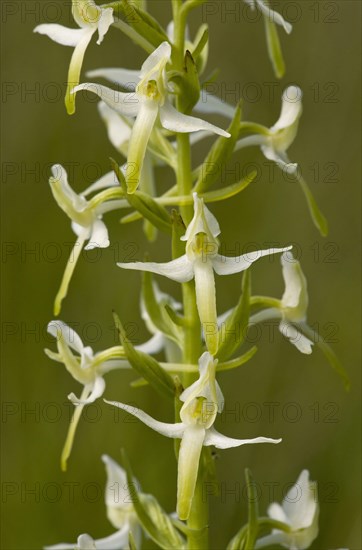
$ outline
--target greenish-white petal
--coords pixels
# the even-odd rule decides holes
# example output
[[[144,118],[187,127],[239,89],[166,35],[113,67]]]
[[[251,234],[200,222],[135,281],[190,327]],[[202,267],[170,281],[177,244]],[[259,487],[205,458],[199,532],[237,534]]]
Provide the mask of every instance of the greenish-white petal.
[[[105,35],[114,21],[113,13],[113,9],[111,8],[101,8],[101,13],[98,22],[98,33],[99,39],[98,37],[97,44],[99,45],[101,44],[103,40]]]
[[[77,92],[83,90],[96,94],[111,108],[122,115],[133,117],[137,116],[140,108],[140,103],[138,97],[133,93],[125,93],[116,91],[102,85],[94,83],[84,83],[74,88],[73,92]]]
[[[286,309],[285,313],[289,320],[301,321],[305,320],[308,303],[307,281],[303,273],[299,262],[295,259],[293,257],[291,253],[284,253],[281,257],[282,270],[285,286],[285,290],[281,300],[283,309]]]
[[[177,514],[181,520],[187,520],[189,516],[190,512],[196,484],[200,457],[205,435],[205,430],[202,426],[194,425],[186,428],[183,435],[179,451],[178,464],[177,499]]]
[[[98,376],[95,380],[89,396],[85,399],[77,398],[74,393],[68,394],[68,398],[73,404],[77,406],[82,405],[86,405],[90,404],[94,402],[103,395],[105,388],[105,382],[103,378]]]
[[[229,138],[230,134],[220,128],[201,119],[186,115],[181,113],[174,108],[167,99],[164,104],[160,109],[160,118],[162,126],[167,130],[178,133],[188,133],[202,130],[206,130],[219,135]]]
[[[256,3],[263,15],[276,24],[282,26],[287,34],[290,34],[292,30],[292,25],[288,22],[276,11],[271,9],[264,0],[255,0]]]
[[[204,91],[201,91],[201,95],[199,100],[196,104],[194,108],[195,111],[205,114],[219,114],[228,118],[233,119],[235,112],[235,107],[225,102],[216,96],[215,96]]]
[[[85,250],[90,250],[96,248],[105,248],[109,247],[110,243],[108,234],[108,230],[104,222],[99,219],[95,219],[92,225],[88,244],[85,246]]]
[[[236,439],[225,436],[216,431],[214,428],[209,428],[206,432],[205,440],[203,445],[208,446],[212,445],[217,448],[224,449],[241,446],[246,444],[269,443],[275,444],[280,443],[283,439],[275,439],[264,437],[258,437],[251,439]]]
[[[86,72],[86,76],[92,78],[103,78],[115,84],[125,87],[131,91],[135,89],[140,78],[140,71],[120,68],[101,68]]]
[[[295,124],[299,119],[302,113],[302,96],[303,98],[302,90],[298,87],[293,85],[285,89],[282,96],[282,107],[280,116],[278,120],[270,129],[273,133],[284,129]]]
[[[285,336],[301,353],[306,354],[312,354],[312,347],[314,342],[309,339],[300,332],[294,325],[290,323],[285,320],[282,320],[279,325],[279,329],[283,336]]]
[[[132,269],[142,271],[146,271],[165,276],[174,281],[182,283],[190,281],[194,277],[193,264],[188,259],[186,255],[181,256],[181,257],[166,263],[144,262],[137,262],[117,263],[118,266],[124,269]]]
[[[195,260],[193,265],[195,280],[196,298],[198,311],[205,338],[207,348],[211,355],[216,355],[218,347],[218,338],[219,334],[217,322],[216,295],[216,291],[213,267],[212,262],[201,258]]]
[[[217,255],[211,260],[216,273],[220,275],[226,275],[241,272],[248,268],[253,263],[262,257],[291,250],[292,246],[281,248],[273,248],[251,252],[237,257],[226,257],[221,255]]]
[[[145,61],[142,66],[140,73],[140,78],[142,79],[146,77],[150,80],[154,77],[154,73],[158,71],[159,67],[163,67],[166,62],[170,60],[171,54],[171,46],[168,42],[164,41],[155,49]]]
[[[58,340],[61,338],[65,341],[67,345],[76,351],[81,355],[84,349],[84,345],[81,339],[74,329],[73,329],[60,320],[54,320],[48,323],[47,329],[48,333]]]
[[[172,438],[181,438],[184,432],[185,428],[184,423],[177,423],[173,424],[161,422],[154,419],[142,410],[132,406],[118,402],[114,401],[103,400],[107,403],[114,406],[124,410],[130,414],[134,416],[140,420],[146,425],[155,431],[167,437]]]
[[[127,189],[129,193],[134,193],[139,185],[143,165],[148,143],[159,111],[159,106],[157,102],[150,99],[147,99],[141,102],[138,114],[132,130],[132,134],[129,142],[127,164],[125,178],[126,176]]]
[[[85,53],[91,39],[96,29],[91,27],[83,30],[84,34],[82,38],[76,46],[72,55],[68,72],[68,82],[65,99],[65,103],[68,114],[74,114],[75,110],[75,106],[76,88],[79,83],[81,70]]]
[[[36,26],[33,32],[48,36],[50,39],[59,44],[72,47],[76,47],[77,45],[84,37],[89,35],[89,30],[82,28],[75,29],[71,28],[68,28],[58,24],[43,24]]]

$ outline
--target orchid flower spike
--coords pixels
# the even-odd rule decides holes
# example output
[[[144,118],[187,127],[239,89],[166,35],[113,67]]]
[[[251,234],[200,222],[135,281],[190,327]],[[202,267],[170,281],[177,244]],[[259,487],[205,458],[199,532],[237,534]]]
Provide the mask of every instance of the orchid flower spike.
[[[120,263],[116,264],[121,268],[148,271],[165,276],[177,282],[184,283],[195,279],[197,306],[208,350],[212,355],[216,355],[218,347],[218,330],[215,282],[214,271],[219,275],[225,275],[237,273],[244,271],[254,262],[264,256],[290,250],[292,247],[266,249],[249,253],[236,257],[226,257],[218,254],[219,243],[217,237],[220,233],[220,228],[216,219],[195,192],[194,195],[194,216],[189,225],[185,234],[181,239],[186,241],[186,254],[167,263],[140,262]]]
[[[106,538],[95,540],[87,534],[83,534],[79,536],[76,544],[63,543],[46,547],[45,550],[124,550],[129,549],[129,534],[132,533],[136,548],[140,548],[141,540],[141,528],[137,518],[137,515],[130,500],[130,489],[128,486],[126,473],[120,465],[107,455],[103,455],[102,459],[105,465],[107,476],[107,480],[105,494],[105,501],[107,509],[107,517],[117,531]]]
[[[70,63],[68,74],[68,84],[65,99],[65,103],[68,114],[73,114],[75,111],[75,97],[74,88],[79,84],[80,76],[84,55],[90,41],[94,33],[98,32],[98,38],[97,43],[99,46],[114,21],[112,8],[103,8],[97,5],[94,0],[72,0],[72,13],[75,21],[80,28],[78,29],[68,28],[58,24],[42,24],[37,26],[33,31],[41,34],[46,35],[54,41],[62,45],[74,47],[74,51]]]
[[[78,195],[70,186],[68,182],[67,172],[60,164],[52,166],[52,172],[53,176],[49,179],[51,190],[56,201],[62,210],[68,215],[72,222],[72,228],[77,238],[64,273],[60,288],[55,300],[54,311],[55,315],[58,315],[61,309],[61,303],[67,293],[68,287],[78,259],[85,243],[88,239],[89,241],[85,248],[87,250],[98,247],[105,248],[110,245],[107,228],[102,219],[103,214],[107,212],[120,207],[122,200],[106,201],[99,204],[88,201],[85,197],[91,192],[105,188],[119,185],[115,180],[114,172],[110,172],[101,178],[82,193]]]
[[[284,523],[291,529],[288,533],[277,529],[273,529],[272,533],[258,540],[255,546],[256,549],[263,548],[267,546],[281,545],[291,550],[304,550],[308,548],[316,538],[318,534],[318,525],[319,507],[317,499],[317,491],[316,482],[309,481],[309,474],[308,470],[303,470],[294,486],[287,493],[281,505],[277,503],[273,503],[269,506],[268,515],[271,519]]]
[[[104,86],[93,83],[85,83],[76,87],[73,91],[86,90],[97,94],[106,104],[119,113],[124,116],[136,117],[129,144],[128,159],[128,166],[126,172],[126,180],[129,193],[134,193],[138,186],[143,163],[149,139],[157,118],[159,116],[162,127],[172,132],[183,133],[195,132],[201,130],[207,130],[226,137],[230,137],[229,133],[203,120],[180,113],[172,105],[168,96],[168,84],[166,74],[166,66],[171,57],[171,45],[165,41],[149,56],[143,64],[141,70],[137,75],[138,82],[135,93],[118,92]],[[101,69],[95,73],[102,76],[107,69]],[[123,83],[126,87],[128,78]],[[125,75],[130,75],[128,70]],[[113,73],[116,69],[110,69]]]
[[[58,352],[55,353],[48,349],[45,349],[45,353],[52,359],[58,362],[63,363],[68,371],[79,383],[83,385],[83,391],[78,399],[73,392],[69,394],[68,398],[76,407],[68,432],[65,444],[62,453],[61,461],[62,469],[66,470],[66,464],[71,452],[77,426],[81,416],[84,406],[94,402],[95,400],[103,395],[105,388],[104,374],[112,370],[120,368],[129,368],[128,362],[123,359],[115,359],[115,357],[121,358],[125,356],[121,347],[111,348],[107,351],[94,354],[92,348],[84,345],[78,334],[70,327],[61,321],[55,320],[48,323],[48,331],[57,341],[57,346]]]
[[[218,448],[224,449],[254,443],[279,443],[282,439],[273,439],[262,437],[251,439],[235,439],[222,435],[213,428],[217,413],[223,412],[224,398],[215,377],[215,372],[217,361],[206,351],[199,359],[199,378],[181,394],[180,398],[183,403],[180,413],[181,422],[173,424],[157,421],[141,410],[123,403],[107,401],[106,402],[121,409],[138,418],[145,424],[157,432],[167,437],[181,439],[178,462],[177,512],[180,519],[186,520],[189,516],[197,478],[200,457],[203,446],[213,445]]]

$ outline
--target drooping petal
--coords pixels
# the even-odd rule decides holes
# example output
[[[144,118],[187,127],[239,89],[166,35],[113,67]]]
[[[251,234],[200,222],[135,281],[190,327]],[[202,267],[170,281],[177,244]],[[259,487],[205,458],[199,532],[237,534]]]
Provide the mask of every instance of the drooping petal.
[[[139,185],[142,168],[147,148],[148,142],[156,120],[159,111],[159,107],[156,101],[146,99],[145,101],[141,102],[139,112],[133,127],[128,149],[126,176],[127,187],[128,193],[134,193]]]
[[[166,263],[146,262],[139,262],[117,263],[118,266],[125,269],[132,269],[142,271],[146,271],[165,276],[177,282],[182,283],[190,281],[194,277],[193,264],[187,259],[186,254],[176,259]]]
[[[77,398],[74,393],[68,394],[68,398],[73,404],[77,406],[82,405],[87,405],[92,403],[102,396],[104,392],[105,388],[105,382],[103,378],[98,376],[95,380],[90,395],[85,399]]]
[[[292,25],[283,18],[279,13],[272,9],[266,4],[264,0],[255,0],[259,8],[263,15],[276,24],[282,26],[287,34],[290,34],[292,30]]]
[[[75,350],[81,355],[84,349],[84,345],[81,339],[74,329],[73,329],[67,325],[62,321],[58,320],[54,320],[48,323],[47,329],[48,333],[58,340],[60,338],[64,339],[68,346]]]
[[[210,114],[219,114],[231,119],[234,117],[235,109],[234,107],[223,101],[218,97],[203,91],[201,91],[201,96],[199,100],[195,105],[194,110],[201,113]]]
[[[122,115],[133,117],[137,116],[140,106],[139,98],[133,93],[125,93],[116,91],[102,85],[94,83],[84,83],[75,87],[74,91],[77,92],[81,90],[85,90],[96,94],[111,108]]]
[[[248,268],[253,263],[262,257],[277,253],[281,253],[290,250],[292,246],[281,248],[273,248],[251,252],[237,257],[227,257],[219,255],[218,254],[211,260],[215,271],[218,275],[226,275],[241,272]]]
[[[84,36],[88,34],[88,30],[83,28],[79,29],[68,28],[58,24],[41,24],[34,28],[33,32],[48,36],[52,40],[57,43],[65,46],[76,47],[78,43],[82,40]]]
[[[280,443],[283,439],[275,439],[263,437],[259,437],[251,439],[236,439],[225,436],[216,431],[214,428],[209,428],[206,433],[204,444],[206,446],[214,445],[217,448],[224,449],[241,446],[241,445],[259,443],[271,443],[275,444]]]
[[[214,274],[213,267],[211,261],[200,258],[194,261],[193,265],[195,280],[195,285],[197,306],[200,319],[203,330],[208,351],[212,355],[216,355],[218,348],[218,334],[219,334],[217,321],[216,294]]]
[[[85,250],[90,250],[96,248],[105,248],[109,247],[110,243],[108,234],[108,230],[104,222],[99,219],[95,219],[92,226],[92,231],[89,240],[88,244],[86,245]]]
[[[68,73],[68,81],[65,99],[65,103],[68,114],[74,114],[75,108],[76,87],[78,86],[80,79],[80,74],[86,49],[96,29],[90,27],[83,29],[83,37],[76,46],[72,55]]]
[[[162,126],[166,129],[178,133],[188,133],[202,130],[206,130],[228,138],[230,137],[230,133],[227,132],[214,125],[207,122],[201,119],[189,116],[181,113],[174,108],[169,101],[166,100],[164,104],[160,109],[160,118]]]
[[[205,430],[202,426],[194,425],[186,428],[183,435],[179,451],[178,464],[177,499],[177,514],[181,520],[187,520],[189,516],[196,485],[198,471],[201,452],[205,436]]]
[[[115,84],[122,86],[126,88],[130,91],[134,91],[140,78],[140,71],[120,68],[101,68],[86,72],[86,76],[92,78],[103,78]]]
[[[279,325],[279,329],[283,336],[285,336],[301,353],[308,354],[312,354],[312,346],[314,343],[300,332],[294,325],[284,320],[282,320]]]
[[[161,422],[154,419],[142,410],[132,406],[118,402],[113,401],[103,400],[107,403],[114,406],[124,410],[130,414],[138,418],[145,424],[151,428],[155,431],[167,437],[174,438],[182,438],[185,428],[184,423],[177,423],[173,424]]]

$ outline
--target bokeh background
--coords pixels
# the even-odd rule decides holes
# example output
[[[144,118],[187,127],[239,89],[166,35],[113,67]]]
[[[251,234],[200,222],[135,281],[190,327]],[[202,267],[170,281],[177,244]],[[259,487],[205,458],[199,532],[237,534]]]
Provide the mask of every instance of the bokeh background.
[[[219,83],[214,92],[233,104],[242,97],[244,119],[272,125],[279,115],[281,90],[294,82],[304,90],[304,110],[297,139],[290,150],[290,158],[298,162],[331,226],[328,238],[322,239],[312,225],[301,190],[265,161],[257,149],[249,149],[234,157],[229,168],[239,175],[256,165],[259,177],[243,194],[211,208],[221,222],[224,251],[232,255],[247,244],[263,247],[269,242],[296,243],[310,292],[309,323],[330,341],[350,375],[353,384],[349,394],[317,348],[306,358],[268,326],[252,337],[260,349],[252,361],[236,371],[219,376],[229,412],[218,428],[233,437],[275,436],[284,438],[281,446],[252,446],[220,452],[217,464],[221,494],[211,498],[211,548],[221,549],[247,518],[243,469],[249,465],[260,487],[260,507],[264,514],[271,499],[281,500],[284,489],[307,467],[318,484],[321,504],[320,535],[311,548],[322,550],[337,548],[360,549],[360,429],[359,207],[360,203],[359,78],[360,3],[354,0],[284,2],[278,7],[295,26],[290,37],[280,33],[288,71],[281,82],[276,82],[268,59],[262,21],[247,22],[237,1],[209,2],[191,15],[191,35],[203,21],[209,23],[211,40],[208,70],[220,67]],[[121,446],[125,448],[144,490],[157,496],[167,512],[175,509],[176,468],[172,443],[123,415],[117,416],[101,402],[88,409],[81,421],[67,473],[60,472],[59,459],[72,408],[65,396],[80,389],[63,367],[47,359],[42,348],[55,346],[46,334],[46,324],[53,318],[52,305],[74,236],[67,218],[55,204],[48,185],[49,167],[60,162],[69,168],[71,182],[79,192],[109,169],[108,157],[115,154],[94,104],[78,95],[76,115],[67,117],[62,99],[71,50],[31,32],[42,21],[72,25],[68,1],[2,2],[3,155],[2,160],[3,225],[2,408],[2,499],[3,525],[1,549],[28,550],[63,541],[73,542],[84,531],[98,539],[114,531],[106,518],[102,492],[106,476],[100,458],[103,452],[118,460]],[[149,336],[139,317],[140,276],[116,268],[115,260],[141,259],[146,250],[157,260],[169,260],[169,244],[163,236],[154,246],[146,242],[140,223],[121,227],[117,213],[107,216],[112,245],[109,249],[84,255],[79,262],[60,318],[75,325],[85,341],[98,351],[114,343],[111,310],[115,308],[125,322],[133,323],[140,342]],[[104,66],[138,68],[146,55],[113,28],[99,48],[93,40],[86,54],[84,70]],[[106,398],[135,403],[159,419],[172,421],[172,410],[148,388],[131,389],[132,373],[114,372],[107,376]],[[283,286],[279,261],[262,260],[252,268],[253,294],[281,295]],[[234,305],[240,289],[240,275],[217,279],[219,312]],[[171,18],[169,1],[149,0],[150,9],[165,26]],[[175,183],[171,171],[160,168],[157,178],[160,191]],[[179,284],[160,279],[161,288],[180,296]],[[210,140],[194,152],[194,163],[200,162]],[[222,184],[233,182],[234,174],[223,174]],[[226,121],[215,117],[214,122],[224,126]]]

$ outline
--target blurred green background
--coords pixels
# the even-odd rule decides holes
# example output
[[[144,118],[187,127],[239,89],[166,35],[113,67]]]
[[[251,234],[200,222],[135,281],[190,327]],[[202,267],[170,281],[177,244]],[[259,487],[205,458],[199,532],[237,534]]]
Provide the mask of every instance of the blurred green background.
[[[346,0],[330,2],[304,1],[279,3],[294,27],[290,37],[280,32],[287,68],[285,79],[276,84],[267,55],[262,21],[248,23],[238,9],[238,1],[212,2],[193,13],[190,26],[192,36],[202,21],[210,25],[210,54],[208,70],[221,67],[216,93],[233,104],[242,96],[244,119],[272,125],[279,115],[281,90],[291,82],[302,86],[304,110],[297,139],[290,150],[291,160],[299,162],[330,225],[329,237],[321,239],[311,222],[301,190],[265,161],[257,149],[248,149],[234,157],[229,168],[239,174],[254,162],[258,168],[258,179],[242,195],[212,207],[221,224],[224,253],[232,255],[249,242],[263,248],[268,242],[297,243],[310,291],[309,322],[328,338],[351,376],[352,388],[348,395],[317,347],[309,358],[302,355],[275,331],[271,338],[267,326],[255,338],[260,349],[254,359],[238,370],[219,376],[228,412],[218,429],[233,437],[284,437],[280,446],[251,446],[220,452],[217,463],[221,496],[211,498],[211,548],[222,549],[247,516],[243,471],[249,465],[260,487],[260,508],[264,514],[271,497],[281,501],[283,489],[307,467],[318,484],[321,504],[320,535],[312,548],[322,550],[337,548],[360,549],[360,416],[359,219],[360,189],[359,94],[360,2]],[[114,531],[105,516],[103,493],[105,474],[99,457],[105,452],[118,459],[124,446],[145,492],[154,493],[168,512],[175,510],[176,467],[171,442],[123,415],[118,417],[100,401],[88,409],[80,424],[67,473],[60,473],[59,459],[72,408],[65,397],[72,391],[79,393],[79,386],[62,367],[44,356],[43,347],[55,347],[46,333],[46,324],[53,318],[52,305],[74,236],[67,218],[55,204],[48,185],[49,169],[54,162],[70,167],[70,181],[79,192],[109,169],[108,157],[115,154],[93,103],[78,95],[76,115],[68,118],[62,101],[71,50],[31,32],[41,22],[57,22],[73,27],[67,2],[2,2],[3,156],[2,160],[3,286],[2,342],[3,346],[2,487],[3,527],[1,549],[28,550],[63,541],[73,542],[84,531],[99,539]],[[139,315],[140,275],[117,269],[115,260],[141,259],[148,250],[157,261],[169,260],[169,243],[163,236],[154,246],[146,242],[140,224],[120,226],[116,213],[107,217],[112,247],[82,257],[77,268],[60,318],[74,324],[85,341],[98,351],[114,343],[111,310],[115,308],[125,322],[135,323],[139,342],[149,337]],[[146,55],[113,28],[99,48],[93,39],[86,55],[83,71],[104,66],[138,68]],[[148,388],[130,389],[131,373],[114,372],[107,376],[106,398],[135,403],[157,418],[172,422],[172,410]],[[252,267],[253,293],[281,296],[283,286],[279,261],[264,259]],[[235,304],[240,288],[240,275],[217,279],[217,295],[220,313]],[[168,1],[150,0],[150,10],[165,26],[171,18]],[[159,190],[175,184],[171,170],[158,170]],[[160,279],[161,288],[180,296],[179,284]],[[195,152],[194,163],[201,162],[205,144]],[[223,174],[222,183],[232,183],[233,174]],[[275,403],[275,419],[269,415],[271,401]],[[226,122],[215,117],[215,122],[226,127]]]

